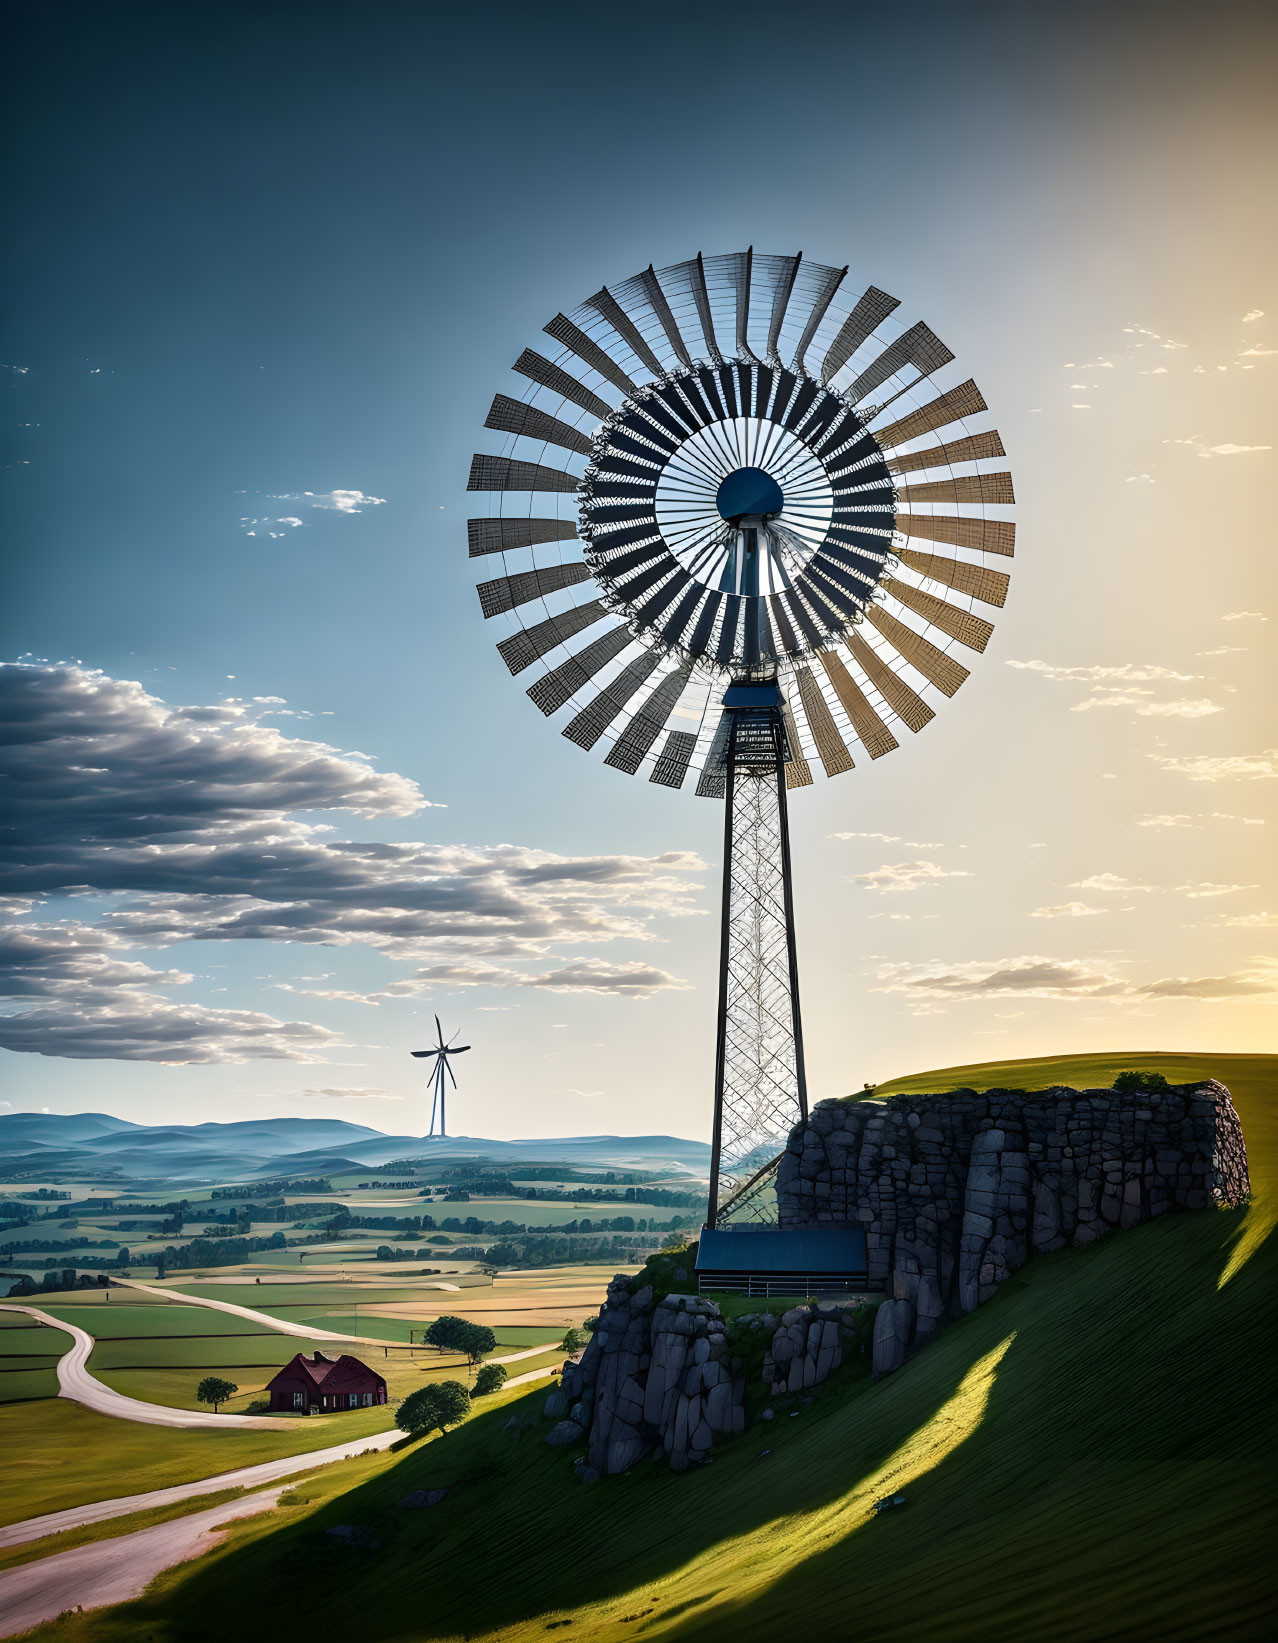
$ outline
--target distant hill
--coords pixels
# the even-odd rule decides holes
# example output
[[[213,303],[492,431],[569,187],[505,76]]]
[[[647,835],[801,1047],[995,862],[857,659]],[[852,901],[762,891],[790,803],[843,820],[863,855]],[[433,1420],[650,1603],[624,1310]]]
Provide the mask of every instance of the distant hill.
[[[512,1165],[520,1161],[561,1161],[598,1167],[634,1167],[672,1169],[703,1176],[709,1164],[708,1144],[661,1135],[564,1137],[507,1141],[481,1138],[392,1135],[339,1119],[287,1117],[192,1125],[139,1125],[99,1114],[16,1113],[0,1116],[0,1175],[37,1170],[50,1177],[107,1177],[196,1182],[281,1174],[314,1175],[375,1166],[400,1158],[485,1158]]]

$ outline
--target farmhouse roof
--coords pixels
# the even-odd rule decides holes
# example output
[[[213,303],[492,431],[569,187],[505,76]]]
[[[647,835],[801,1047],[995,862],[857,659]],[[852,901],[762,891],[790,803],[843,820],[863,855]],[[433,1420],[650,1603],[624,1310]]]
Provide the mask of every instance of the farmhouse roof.
[[[290,1376],[292,1371],[299,1370],[317,1387],[321,1386],[331,1392],[356,1384],[365,1385],[370,1378],[384,1384],[383,1378],[372,1368],[353,1356],[344,1354],[333,1360],[318,1350],[309,1356],[301,1352],[282,1368],[270,1384],[274,1384],[274,1380]]]
[[[744,1227],[701,1231],[696,1262],[697,1271],[802,1273],[814,1275],[859,1272],[866,1268],[866,1249],[864,1233],[860,1228],[836,1229],[765,1229]]]

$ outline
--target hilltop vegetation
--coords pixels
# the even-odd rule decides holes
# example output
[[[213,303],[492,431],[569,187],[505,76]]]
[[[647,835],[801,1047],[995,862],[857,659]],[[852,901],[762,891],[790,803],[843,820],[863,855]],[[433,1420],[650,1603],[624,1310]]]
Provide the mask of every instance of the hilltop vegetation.
[[[1278,1158],[1278,1057],[1124,1054],[957,1068],[900,1081],[879,1089],[1106,1084],[1125,1067],[1162,1071],[1172,1081],[1216,1075],[1231,1086],[1249,1142],[1255,1198],[1247,1209],[1179,1215],[1030,1263],[986,1306],[950,1327],[899,1373],[876,1385],[831,1385],[715,1452],[713,1465],[679,1478],[657,1464],[587,1487],[573,1478],[569,1453],[543,1445],[539,1429],[506,1430],[511,1414],[536,1419],[544,1393],[504,1394],[448,1436],[415,1446],[351,1492],[238,1525],[222,1552],[165,1576],[149,1599],[111,1612],[67,1618],[41,1635],[105,1643],[201,1643],[318,1629],[369,1639],[533,1638],[562,1625],[576,1638],[774,1639],[782,1635],[873,1637],[881,1643],[986,1643],[993,1637],[1051,1643],[1115,1640],[1238,1643],[1261,1636],[1273,1596],[1275,1410],[1271,1391],[1278,1245],[1272,1238]],[[323,1529],[352,1522],[372,1528],[378,1550],[336,1555]],[[426,1513],[396,1508],[405,1491],[449,1485],[449,1500]],[[872,1501],[900,1488],[907,1509],[873,1518]]]

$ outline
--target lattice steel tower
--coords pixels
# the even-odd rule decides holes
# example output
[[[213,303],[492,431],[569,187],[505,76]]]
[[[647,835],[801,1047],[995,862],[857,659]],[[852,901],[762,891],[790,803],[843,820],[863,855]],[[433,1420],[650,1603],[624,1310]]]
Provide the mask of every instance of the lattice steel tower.
[[[710,1220],[771,1218],[771,1169],[807,1103],[794,931],[787,792],[811,783],[813,760],[831,777],[853,768],[856,746],[872,761],[897,747],[896,726],[919,731],[968,676],[952,645],[983,652],[993,628],[972,606],[1002,606],[1009,577],[990,563],[1014,552],[1011,474],[984,468],[1005,453],[998,433],[970,427],[987,409],[974,382],[934,383],[955,358],[926,325],[896,322],[897,300],[870,285],[848,300],[847,270],[748,250],[639,272],[544,326],[555,348],[518,357],[523,398],[496,395],[484,426],[506,437],[502,453],[475,456],[468,488],[492,494],[491,511],[468,524],[471,557],[501,557],[502,573],[478,586],[484,617],[506,616],[511,630],[497,647],[512,675],[548,662],[526,693],[547,717],[564,711],[563,735],[584,748],[604,747],[611,767],[725,800],[724,870]]]

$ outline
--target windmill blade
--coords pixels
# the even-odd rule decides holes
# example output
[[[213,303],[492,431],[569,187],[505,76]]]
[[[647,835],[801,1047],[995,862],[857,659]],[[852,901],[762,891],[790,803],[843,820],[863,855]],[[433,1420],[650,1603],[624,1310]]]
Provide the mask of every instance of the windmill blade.
[[[866,618],[905,659],[947,696],[952,696],[969,676],[970,671],[876,603],[871,603],[866,612]]]
[[[778,370],[782,367],[778,352],[780,334],[791,297],[802,256],[801,252],[792,257],[780,259],[782,267],[774,288],[766,348],[766,357]]]
[[[660,682],[635,713],[605,759],[607,765],[630,774],[636,773],[640,764],[659,737],[681,696],[691,673],[692,663],[688,660]]]
[[[854,762],[816,680],[809,668],[801,663],[795,667],[795,676],[804,713],[827,777],[831,777],[854,768]]]
[[[958,503],[974,502],[982,504],[1009,505],[1015,502],[1011,473],[1006,471],[989,474],[976,474],[898,487],[898,500],[905,505],[920,503]]]
[[[577,405],[602,421],[612,414],[612,407],[559,367],[532,350],[524,350],[513,367],[516,372]]]
[[[649,778],[650,782],[673,788],[681,787],[686,776],[697,739],[695,734],[677,731],[671,731],[668,736]]]
[[[564,471],[527,462],[477,453],[473,458],[467,488],[471,491],[503,492],[508,491],[537,491],[559,493],[575,493],[581,485],[580,477]]]
[[[627,397],[632,396],[637,388],[634,382],[608,354],[561,313],[544,326],[543,330],[594,370]]]
[[[844,634],[844,640],[857,664],[906,726],[914,732],[921,730],[936,714],[903,679],[899,678],[873,648],[859,633],[852,630]]]
[[[453,1085],[454,1089],[457,1089],[457,1082],[455,1077],[446,1057],[439,1063]]]
[[[900,547],[895,554],[901,563],[925,577],[942,583],[980,601],[1000,608],[1004,606],[1010,579],[1007,574],[965,561]]]
[[[631,351],[654,376],[664,375],[664,368],[637,327],[613,295],[604,287],[586,302],[585,306],[595,309],[629,347]]]
[[[577,534],[576,523],[542,518],[515,519],[477,518],[468,521],[469,554],[472,558],[548,542],[575,540]]]
[[[1009,557],[1014,554],[1015,526],[1011,521],[987,520],[963,516],[922,516],[902,513],[896,516],[896,529],[904,535]]]
[[[621,625],[611,629],[535,683],[526,693],[544,715],[550,716],[567,702],[633,640],[629,629]]]
[[[434,1017],[437,1029],[437,1039],[440,1047],[444,1047],[444,1040],[442,1030],[442,1025],[439,1017],[436,1013]]]
[[[484,618],[511,611],[519,606],[589,580],[592,575],[590,568],[581,561],[502,577],[479,584],[477,589]]]
[[[748,337],[751,285],[753,270],[753,246],[744,253],[738,253],[732,258],[734,291],[735,342],[738,355],[753,359],[754,355],[749,344]]]
[[[821,283],[814,294],[810,311],[792,360],[792,370],[806,372],[806,354],[834,296],[837,292],[849,269],[845,266],[841,269],[825,269]]]
[[[872,761],[897,748],[899,744],[847,670],[837,651],[819,651],[818,655],[828,678],[849,718],[855,732]]]
[[[788,748],[791,754],[784,770],[786,789],[793,789],[813,784],[810,766],[802,752],[802,748],[793,714],[788,701],[783,694],[781,711],[785,725]]]
[[[555,616],[550,617],[530,628],[519,631],[497,645],[498,651],[512,675],[516,675],[558,646],[609,614],[601,600],[594,600]]]
[[[966,417],[983,412],[988,408],[974,381],[969,379],[926,405],[898,420],[874,431],[875,438],[883,449],[890,449]]]
[[[432,1057],[440,1053],[438,1049],[432,1049],[428,1050],[409,1052],[415,1058],[427,1058]]]
[[[1004,457],[1006,453],[1000,436],[994,429],[924,450],[887,458],[887,468],[898,474],[986,459]]]
[[[469,1045],[457,1045],[449,1047],[448,1052],[449,1055],[464,1053],[473,1047]]]
[[[670,345],[679,361],[686,368],[692,368],[693,361],[685,340],[680,332],[654,269],[650,266],[637,277],[646,298],[659,321]]]
[[[899,304],[899,300],[870,285],[843,324],[826,354],[822,364],[820,375],[822,383],[829,383],[878,326]]]
[[[967,647],[983,653],[993,632],[993,625],[983,618],[962,610],[935,596],[895,578],[885,577],[882,586],[892,597],[934,626]]]
[[[926,377],[954,359],[954,354],[924,323],[919,322],[907,330],[859,375],[847,390],[847,398],[854,403],[861,401],[870,393],[909,365]]]
[[[699,251],[694,263],[689,265],[689,269],[695,303],[708,354],[712,359],[719,360],[722,356],[718,346],[713,324],[705,275],[703,256]]]
[[[626,665],[612,682],[601,689],[592,702],[580,711],[564,728],[562,734],[577,745],[587,749],[595,744],[647,681],[660,662],[659,652],[649,649],[643,655]]]
[[[531,405],[499,393],[495,396],[484,425],[488,429],[513,435],[518,435],[560,446],[578,454],[590,455],[592,447],[590,439],[572,426]]]

